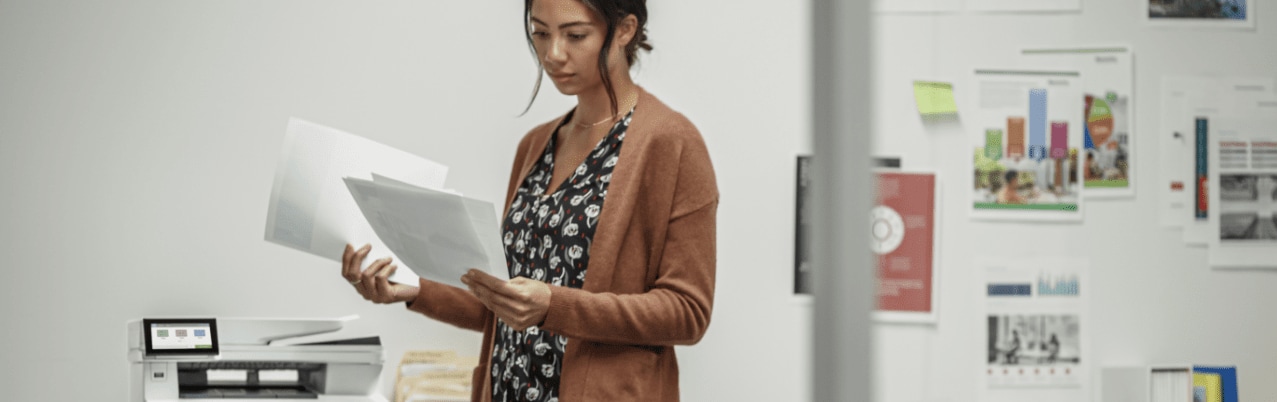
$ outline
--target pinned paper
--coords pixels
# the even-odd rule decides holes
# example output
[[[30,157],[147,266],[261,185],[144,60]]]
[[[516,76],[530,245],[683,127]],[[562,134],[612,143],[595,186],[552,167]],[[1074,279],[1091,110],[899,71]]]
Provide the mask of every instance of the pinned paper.
[[[914,81],[913,86],[916,104],[920,114],[926,116],[957,114],[957,107],[953,93],[953,87],[951,83],[920,81]]]

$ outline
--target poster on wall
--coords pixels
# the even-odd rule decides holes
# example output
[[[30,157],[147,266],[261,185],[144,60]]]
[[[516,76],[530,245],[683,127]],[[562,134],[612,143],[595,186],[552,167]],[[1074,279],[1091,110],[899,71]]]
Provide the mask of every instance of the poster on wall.
[[[1239,28],[1255,28],[1254,0],[1143,0],[1142,4],[1147,20],[1151,25],[1168,26]]]
[[[1241,109],[1243,104],[1257,102],[1261,99],[1272,96],[1274,89],[1274,78],[1267,77],[1163,76],[1161,88],[1161,106],[1158,132],[1160,155],[1159,184],[1159,219],[1163,226],[1180,228],[1197,220],[1197,185],[1194,179],[1197,175],[1196,158],[1197,144],[1195,140],[1196,124],[1199,116],[1194,113],[1194,107],[1205,107],[1207,111]]]
[[[986,270],[982,291],[986,308],[982,318],[986,333],[984,339],[987,358],[981,374],[986,380],[987,388],[1084,388],[1089,377],[1090,356],[1088,310],[1089,288],[1087,283],[1088,263],[1085,259],[1036,257],[1029,259],[986,260],[977,263]]]
[[[971,216],[976,219],[1036,221],[1081,221],[1083,206],[1082,168],[1079,157],[1082,147],[1083,119],[1082,86],[1077,72],[1064,72],[1017,70],[976,70],[976,85],[977,107],[972,115],[975,127],[972,138],[973,154]]]
[[[1215,100],[1202,98],[1202,102],[1190,108],[1193,116],[1192,150],[1189,175],[1191,182],[1188,187],[1191,210],[1191,214],[1184,215],[1182,237],[1185,244],[1204,247],[1208,246],[1213,236],[1210,222],[1211,216],[1217,212],[1209,201],[1213,182],[1209,180],[1213,172],[1211,167],[1214,160],[1209,153],[1210,144],[1219,139],[1219,127],[1215,123],[1221,119],[1248,118],[1257,118],[1270,111],[1260,109],[1261,104],[1276,98],[1271,94],[1266,94],[1258,99],[1238,96]]]
[[[1128,46],[1106,47],[1035,48],[1021,50],[1025,60],[1032,65],[1048,68],[1064,68],[1078,71],[1084,79],[1082,83],[1083,97],[1083,143],[1081,159],[1084,186],[1087,199],[1114,198],[1128,198],[1134,196],[1136,163],[1134,159],[1136,144],[1134,125],[1133,69],[1132,52]]]
[[[1270,103],[1264,119],[1218,119],[1214,122],[1216,135],[1210,142],[1210,182],[1215,183],[1209,197],[1213,212],[1210,217],[1211,234],[1209,260],[1213,268],[1260,268],[1277,269],[1277,100]]]
[[[875,173],[877,200],[870,213],[871,247],[876,256],[877,276],[877,306],[874,317],[880,321],[898,322],[935,322],[937,315],[937,242],[937,227],[938,185],[935,173],[892,171],[881,170]]]

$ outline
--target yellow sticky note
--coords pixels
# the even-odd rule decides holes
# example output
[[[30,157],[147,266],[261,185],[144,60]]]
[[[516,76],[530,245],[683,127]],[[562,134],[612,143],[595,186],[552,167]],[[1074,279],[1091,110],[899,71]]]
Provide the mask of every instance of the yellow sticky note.
[[[1206,398],[1204,402],[1222,402],[1222,388],[1220,375],[1213,373],[1193,373],[1193,385],[1195,388],[1200,387],[1205,388]]]
[[[952,84],[943,82],[913,81],[913,86],[915,99],[919,113],[923,115],[932,115],[957,114],[957,106],[954,99]]]

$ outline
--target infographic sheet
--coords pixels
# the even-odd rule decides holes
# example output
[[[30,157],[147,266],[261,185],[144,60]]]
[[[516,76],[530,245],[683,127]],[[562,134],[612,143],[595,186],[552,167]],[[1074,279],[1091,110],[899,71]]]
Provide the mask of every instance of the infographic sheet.
[[[1035,221],[1077,221],[1082,219],[1083,202],[1082,169],[1079,157],[1083,143],[1082,87],[1078,73],[1022,70],[976,70],[977,107],[973,114],[975,128],[972,137],[973,154],[971,216],[977,219]]]
[[[1083,258],[1035,258],[983,260],[977,263],[986,271],[982,292],[987,310],[981,318],[987,330],[984,337],[987,359],[981,373],[989,389],[1008,388],[1082,388],[1089,378],[1090,356],[1088,310],[1089,288],[1087,277],[1089,263]]]
[[[1134,196],[1137,163],[1134,158],[1138,135],[1134,129],[1134,101],[1132,52],[1128,46],[1111,47],[1033,48],[1023,50],[1022,54],[1028,63],[1045,68],[1065,68],[1078,71],[1082,76],[1083,104],[1083,141],[1082,156],[1083,185],[1088,199],[1109,198],[1128,198]]]
[[[1194,107],[1206,107],[1207,111],[1239,109],[1248,101],[1253,104],[1273,93],[1274,81],[1271,77],[1164,76],[1162,80],[1161,93],[1161,109],[1158,132],[1160,154],[1158,191],[1159,195],[1159,219],[1162,225],[1168,227],[1183,227],[1198,220],[1198,187],[1194,182],[1198,175],[1196,134],[1199,115],[1194,113]]]
[[[1193,117],[1192,148],[1191,162],[1187,165],[1191,167],[1189,192],[1190,196],[1191,214],[1185,214],[1182,235],[1183,240],[1187,245],[1207,247],[1212,236],[1210,217],[1215,213],[1210,203],[1212,164],[1213,159],[1209,153],[1210,144],[1219,138],[1219,128],[1216,123],[1221,119],[1252,118],[1263,116],[1260,105],[1268,99],[1272,99],[1273,94],[1264,94],[1263,97],[1232,96],[1225,99],[1214,99],[1202,98],[1201,103],[1194,103],[1191,109]]]
[[[937,293],[937,225],[938,187],[935,173],[880,171],[876,173],[877,202],[871,211],[871,247],[876,255],[878,275],[876,319],[885,321],[908,322],[934,322],[936,317]]]

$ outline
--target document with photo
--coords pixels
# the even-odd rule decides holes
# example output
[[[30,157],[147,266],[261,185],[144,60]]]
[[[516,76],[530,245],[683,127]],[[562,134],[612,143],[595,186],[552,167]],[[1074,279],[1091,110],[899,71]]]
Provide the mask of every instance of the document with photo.
[[[979,318],[986,330],[981,347],[987,350],[987,360],[980,372],[986,383],[986,400],[1076,400],[1086,400],[1093,357],[1088,335],[1092,323],[1088,321],[1090,289],[1087,278],[1089,262],[1082,258],[1046,258],[1041,256],[1030,258],[985,259],[976,263],[986,273],[980,290],[985,303],[984,313]]]
[[[371,177],[373,172],[388,175],[420,187],[442,188],[448,171],[446,166],[365,138],[297,118],[288,121],[281,157],[277,166],[268,207],[264,237],[267,241],[340,262],[346,243],[358,246],[371,243],[372,249],[365,262],[388,256],[398,258],[380,241],[352,198],[342,177]],[[401,283],[416,284],[418,279],[409,269],[400,269],[390,280]],[[325,265],[335,274],[335,266]]]
[[[974,121],[969,152],[973,152],[971,216],[976,219],[1034,221],[1081,221],[1083,214],[1083,187],[1079,179],[1083,176],[1079,156],[1083,143],[1082,85],[1078,73],[1029,70],[978,70],[975,75],[978,106],[972,115]]]
[[[1192,108],[1193,121],[1192,142],[1192,160],[1188,165],[1191,169],[1191,199],[1188,204],[1192,206],[1191,214],[1185,214],[1182,237],[1185,244],[1204,247],[1208,246],[1213,233],[1210,223],[1210,218],[1213,213],[1210,201],[1212,165],[1215,158],[1210,155],[1209,146],[1221,138],[1220,127],[1215,123],[1221,120],[1259,118],[1272,111],[1262,106],[1275,96],[1270,93],[1260,97],[1250,97],[1238,96],[1227,99],[1212,99],[1204,98]]]
[[[1160,149],[1159,190],[1159,220],[1165,227],[1182,227],[1197,220],[1196,202],[1197,188],[1195,183],[1197,151],[1195,138],[1197,118],[1202,117],[1194,113],[1194,107],[1205,107],[1216,110],[1230,110],[1239,108],[1238,104],[1257,101],[1274,93],[1274,78],[1267,77],[1163,76],[1161,91],[1161,108],[1157,135]]]
[[[1054,48],[1029,48],[1021,51],[1022,60],[1029,65],[1042,68],[1077,70],[1082,76],[1083,104],[1083,144],[1080,161],[1087,198],[1091,200],[1103,198],[1128,198],[1134,196],[1137,163],[1135,159],[1138,136],[1134,128],[1133,58],[1131,48],[1124,46],[1056,47]]]
[[[1277,101],[1273,101],[1266,119],[1219,119],[1214,122],[1217,135],[1210,143],[1211,172],[1209,183],[1213,184],[1209,193],[1211,209],[1210,222],[1211,232],[1209,260],[1213,268],[1262,268],[1277,269],[1277,117]]]

